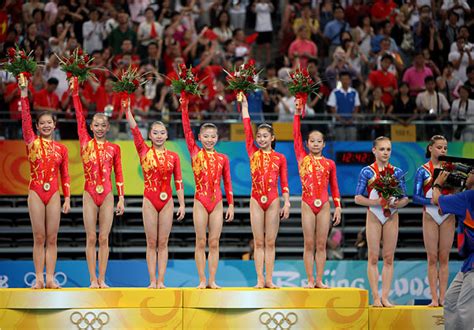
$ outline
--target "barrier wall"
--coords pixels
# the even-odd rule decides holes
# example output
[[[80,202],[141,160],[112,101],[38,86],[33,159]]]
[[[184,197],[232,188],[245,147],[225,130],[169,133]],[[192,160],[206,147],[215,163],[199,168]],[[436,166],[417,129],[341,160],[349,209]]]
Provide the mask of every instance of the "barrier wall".
[[[26,156],[26,147],[22,141],[0,141],[0,195],[26,195],[29,181],[29,165]],[[324,151],[325,156],[332,159],[336,159],[337,154],[345,153],[347,157],[343,157],[337,164],[337,172],[340,191],[343,196],[350,196],[354,195],[359,172],[363,166],[359,164],[350,165],[353,161],[362,160],[361,155],[349,154],[356,152],[370,152],[372,147],[371,142],[328,142]],[[249,164],[244,142],[218,142],[217,150],[228,155],[231,163],[231,172],[234,195],[239,196],[246,196],[250,195],[251,182]],[[408,193],[411,195],[413,191],[413,180],[417,168],[427,161],[424,157],[426,143],[401,143],[393,142],[392,164],[401,168],[406,172]],[[143,195],[143,177],[137,154],[132,141],[116,141],[121,146],[126,195]],[[68,147],[71,182],[71,190],[73,195],[81,195],[83,190],[83,170],[80,155],[79,145],[77,141],[61,141]],[[194,180],[191,167],[190,157],[184,141],[170,141],[166,143],[168,149],[177,152],[180,156],[183,175],[185,194],[191,197],[194,193]],[[287,157],[288,163],[290,194],[295,195],[301,194],[301,187],[293,145],[289,142],[277,142],[276,151],[283,153]],[[474,158],[474,143],[466,143],[454,142],[449,144],[449,155]]]
[[[431,299],[426,273],[426,261],[396,261],[395,266],[393,283],[390,298],[394,303],[403,305],[412,303],[418,299]],[[327,261],[324,280],[330,287],[350,287],[369,290],[369,286],[366,273],[366,261]],[[149,279],[145,260],[110,260],[107,271],[107,282],[113,287],[147,287]],[[224,287],[253,287],[256,283],[256,275],[253,261],[229,260],[220,261],[217,276],[217,282]],[[23,288],[31,286],[34,282],[35,278],[33,265],[31,261],[0,261],[0,288]],[[169,260],[165,281],[167,287],[196,287],[198,283],[198,277],[194,260]],[[88,287],[90,283],[86,261],[58,261],[55,278],[62,287]],[[275,265],[274,278],[275,284],[282,287],[300,287],[307,283],[303,261],[291,261],[277,260]],[[450,282],[461,267],[461,261],[450,261]]]

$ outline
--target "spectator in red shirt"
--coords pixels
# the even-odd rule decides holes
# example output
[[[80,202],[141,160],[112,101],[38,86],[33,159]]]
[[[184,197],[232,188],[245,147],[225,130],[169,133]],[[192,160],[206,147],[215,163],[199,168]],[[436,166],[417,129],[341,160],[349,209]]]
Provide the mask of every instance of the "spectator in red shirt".
[[[35,111],[50,111],[56,113],[61,111],[60,105],[60,101],[58,96],[55,92],[59,83],[58,79],[52,77],[47,80],[47,83],[45,88],[41,90],[34,94],[33,101],[33,107]]]
[[[21,113],[19,108],[20,96],[20,90],[17,83],[11,83],[6,86],[4,94],[4,101],[8,104],[10,115],[10,119],[19,120],[21,119]],[[35,91],[32,85],[33,84],[29,84],[29,98],[31,102],[32,98]]]
[[[305,25],[301,25],[298,30],[297,39],[291,43],[288,53],[289,58],[293,62],[294,66],[300,65],[301,68],[306,68],[310,59],[317,59],[317,52],[318,52],[316,44],[312,41],[308,39],[308,29]]]
[[[377,0],[373,5],[371,9],[371,12],[372,18],[375,23],[379,23],[384,21],[386,20],[390,20],[392,24],[396,15],[396,11],[394,10],[398,7],[397,6],[393,1],[394,0]]]
[[[362,18],[363,17],[368,15],[370,11],[370,10],[369,6],[365,5],[362,0],[353,0],[352,5],[348,6],[345,10],[345,17],[351,28],[355,28],[359,23]]]
[[[114,68],[118,66],[121,61],[128,55],[131,59],[131,63],[127,63],[137,68],[139,67],[140,63],[140,57],[137,55],[133,53],[133,45],[132,40],[128,39],[124,39],[122,42],[121,48],[121,52],[118,54],[114,56],[113,61]]]
[[[388,71],[389,67],[393,64],[394,60],[390,54],[385,54],[381,60],[381,70],[372,71],[369,75],[367,83],[367,87],[365,92],[365,96],[367,96],[368,92],[376,87],[380,87],[383,91],[382,100],[385,106],[388,107],[392,105],[393,99],[396,94],[398,87],[396,76]]]

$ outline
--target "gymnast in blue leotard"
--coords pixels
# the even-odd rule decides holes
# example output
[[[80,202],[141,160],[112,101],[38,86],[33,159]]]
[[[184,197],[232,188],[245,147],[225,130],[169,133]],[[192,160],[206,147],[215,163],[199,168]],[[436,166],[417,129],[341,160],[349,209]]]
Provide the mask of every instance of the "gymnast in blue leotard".
[[[391,142],[389,138],[385,137],[379,137],[374,140],[372,151],[376,160],[373,164],[362,169],[356,191],[355,203],[361,205],[368,207],[366,222],[366,233],[368,248],[368,277],[373,299],[373,305],[377,307],[393,307],[388,298],[393,274],[393,266],[394,254],[397,243],[398,233],[398,209],[407,205],[408,203],[404,178],[401,170],[389,164],[391,152]],[[373,183],[383,169],[388,169],[393,170],[395,177],[399,179],[401,188],[403,192],[403,197],[397,199],[391,197],[389,201],[385,201],[372,186]],[[379,273],[377,264],[380,252],[380,244],[382,240],[383,246],[382,294],[379,298],[378,288]],[[387,217],[384,215],[383,208],[387,203],[390,208],[391,214]],[[368,197],[364,196],[366,189]]]
[[[429,306],[436,307],[443,304],[445,293],[447,289],[449,272],[448,264],[450,251],[453,244],[455,225],[455,220],[452,214],[439,215],[439,208],[431,202],[434,168],[441,168],[442,162],[438,161],[439,156],[446,155],[448,146],[446,138],[440,135],[434,135],[427,146],[426,157],[431,159],[426,163],[417,169],[415,180],[415,187],[414,191],[413,202],[424,206],[423,217],[423,235],[425,248],[427,252],[428,270],[428,279],[432,296],[432,300]],[[438,294],[438,279],[439,281],[439,297]]]

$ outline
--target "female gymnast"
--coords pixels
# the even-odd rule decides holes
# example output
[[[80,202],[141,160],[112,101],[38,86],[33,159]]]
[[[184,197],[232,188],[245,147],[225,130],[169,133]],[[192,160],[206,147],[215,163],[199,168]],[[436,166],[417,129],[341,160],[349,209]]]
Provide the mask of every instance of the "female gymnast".
[[[302,223],[304,238],[304,259],[305,267],[308,278],[307,288],[328,288],[322,281],[326,259],[326,246],[329,232],[331,225],[331,218],[328,194],[328,188],[330,184],[335,210],[332,220],[334,226],[338,225],[341,220],[341,207],[339,190],[337,180],[335,162],[322,156],[322,151],[325,146],[325,141],[324,136],[320,131],[316,130],[311,131],[308,136],[307,146],[309,150],[309,154],[304,148],[302,139],[300,126],[301,106],[298,99],[294,118],[293,129],[294,147],[299,169],[300,176],[302,184],[302,204],[301,208],[302,216]],[[315,254],[315,241],[316,243],[316,282],[313,274]]]
[[[192,167],[196,185],[193,212],[193,218],[196,236],[195,258],[200,282],[197,288],[203,289],[207,287],[215,289],[220,288],[216,283],[215,279],[219,258],[219,241],[223,223],[223,208],[221,182],[223,178],[228,207],[225,218],[226,222],[232,221],[234,217],[234,205],[229,160],[226,155],[216,152],[214,148],[218,140],[218,129],[213,123],[205,123],[201,126],[198,138],[202,145],[202,149],[197,145],[190,124],[188,109],[188,102],[187,98],[181,98],[182,123],[186,142],[192,161]],[[210,228],[208,240],[209,244],[209,281],[207,281],[205,273],[206,259],[205,251],[206,243],[206,228]]]
[[[355,203],[361,205],[368,207],[366,223],[366,233],[368,248],[368,277],[373,299],[373,305],[376,307],[393,307],[389,300],[390,287],[393,276],[393,265],[395,249],[397,244],[398,232],[398,209],[407,205],[408,201],[403,172],[398,168],[392,166],[389,162],[392,149],[390,139],[382,136],[374,139],[372,151],[375,157],[375,162],[371,165],[363,168],[360,173],[358,184],[356,190]],[[392,198],[388,201],[384,200],[373,187],[373,182],[380,176],[380,172],[384,169],[393,172],[395,177],[400,181],[400,187],[403,192],[403,197],[398,199]],[[378,285],[379,278],[378,263],[381,241],[383,246],[382,254],[383,258],[382,281],[382,296],[379,298]],[[387,205],[387,202],[390,207],[391,216],[385,217],[383,207]],[[368,198],[364,196],[366,190],[368,194]]]
[[[434,170],[436,168],[441,168],[442,163],[438,158],[447,153],[448,144],[446,138],[440,135],[436,135],[431,138],[426,150],[426,157],[431,160],[418,168],[415,178],[415,189],[413,198],[413,202],[424,206],[423,217],[423,234],[425,247],[427,252],[428,268],[428,280],[432,297],[432,301],[428,306],[435,307],[443,304],[448,282],[449,273],[448,264],[450,251],[453,244],[455,225],[455,219],[453,214],[440,215],[438,211],[439,207],[435,206],[432,200],[432,189]],[[438,294],[438,280],[439,282],[439,297]]]
[[[68,172],[68,150],[64,145],[52,140],[56,124],[56,117],[50,112],[42,112],[38,115],[36,126],[39,136],[35,134],[32,125],[28,95],[28,82],[25,78],[25,84],[18,84],[21,91],[21,107],[23,138],[27,146],[27,155],[30,165],[30,179],[28,197],[28,209],[32,225],[34,242],[33,257],[36,279],[33,289],[41,289],[45,287],[43,272],[46,263],[46,288],[55,289],[60,287],[54,280],[55,267],[57,258],[57,238],[61,214],[61,201],[59,191],[58,177],[60,173],[63,193],[65,200],[62,206],[62,213],[68,213],[70,209],[70,178]]]
[[[124,213],[124,186],[121,161],[120,147],[106,140],[106,135],[110,128],[108,118],[102,113],[96,113],[93,117],[90,127],[93,134],[93,139],[88,133],[79,95],[77,78],[72,78],[70,86],[76,115],[85,179],[85,184],[83,196],[83,215],[87,239],[86,248],[86,256],[90,278],[90,288],[107,288],[108,286],[105,282],[105,276],[109,253],[108,239],[114,216],[114,199],[112,190],[111,173],[113,167],[115,175],[116,186],[119,197],[115,213],[118,217]],[[99,272],[99,277],[96,276],[96,226],[99,218],[99,250],[98,254]]]
[[[151,141],[151,147],[146,144],[137,125],[130,108],[130,99],[122,101],[122,106],[125,110],[126,117],[130,125],[136,149],[140,159],[144,177],[143,218],[147,244],[146,257],[150,279],[149,288],[165,288],[164,279],[168,258],[168,240],[172,225],[174,206],[170,181],[173,175],[179,203],[177,218],[179,222],[184,218],[185,212],[184,194],[179,155],[165,148],[165,143],[168,137],[167,128],[162,122],[156,121],[151,124],[148,136]],[[156,276],[157,258],[158,260],[158,282]]]
[[[275,139],[273,128],[267,124],[258,125],[256,136],[258,147],[255,145],[246,97],[242,94],[242,114],[246,139],[246,147],[250,162],[252,181],[252,189],[250,203],[250,209],[251,223],[254,241],[254,256],[257,278],[256,288],[277,288],[272,279],[275,256],[275,243],[279,227],[280,218],[288,219],[290,206],[287,172],[287,161],[283,154],[273,151],[272,144]],[[279,177],[282,194],[284,199],[284,206],[280,211],[280,201],[277,187]],[[265,278],[264,275],[264,262],[265,264]]]

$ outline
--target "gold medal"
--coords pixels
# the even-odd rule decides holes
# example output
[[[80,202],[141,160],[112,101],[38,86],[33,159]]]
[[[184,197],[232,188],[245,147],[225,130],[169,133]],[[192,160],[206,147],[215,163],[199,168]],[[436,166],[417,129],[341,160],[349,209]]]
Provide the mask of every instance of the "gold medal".
[[[263,204],[267,203],[268,199],[267,196],[261,196],[260,200],[262,204],[263,202]]]
[[[322,201],[319,199],[315,199],[314,202],[315,207],[320,207],[322,205]]]
[[[104,192],[104,188],[103,185],[97,185],[95,190],[97,190],[95,191],[99,194],[102,194]]]
[[[48,182],[47,182],[43,184],[43,187],[44,191],[49,191],[51,187],[50,183]]]
[[[164,201],[168,198],[168,194],[165,192],[161,192],[159,198],[160,196],[160,200]]]

